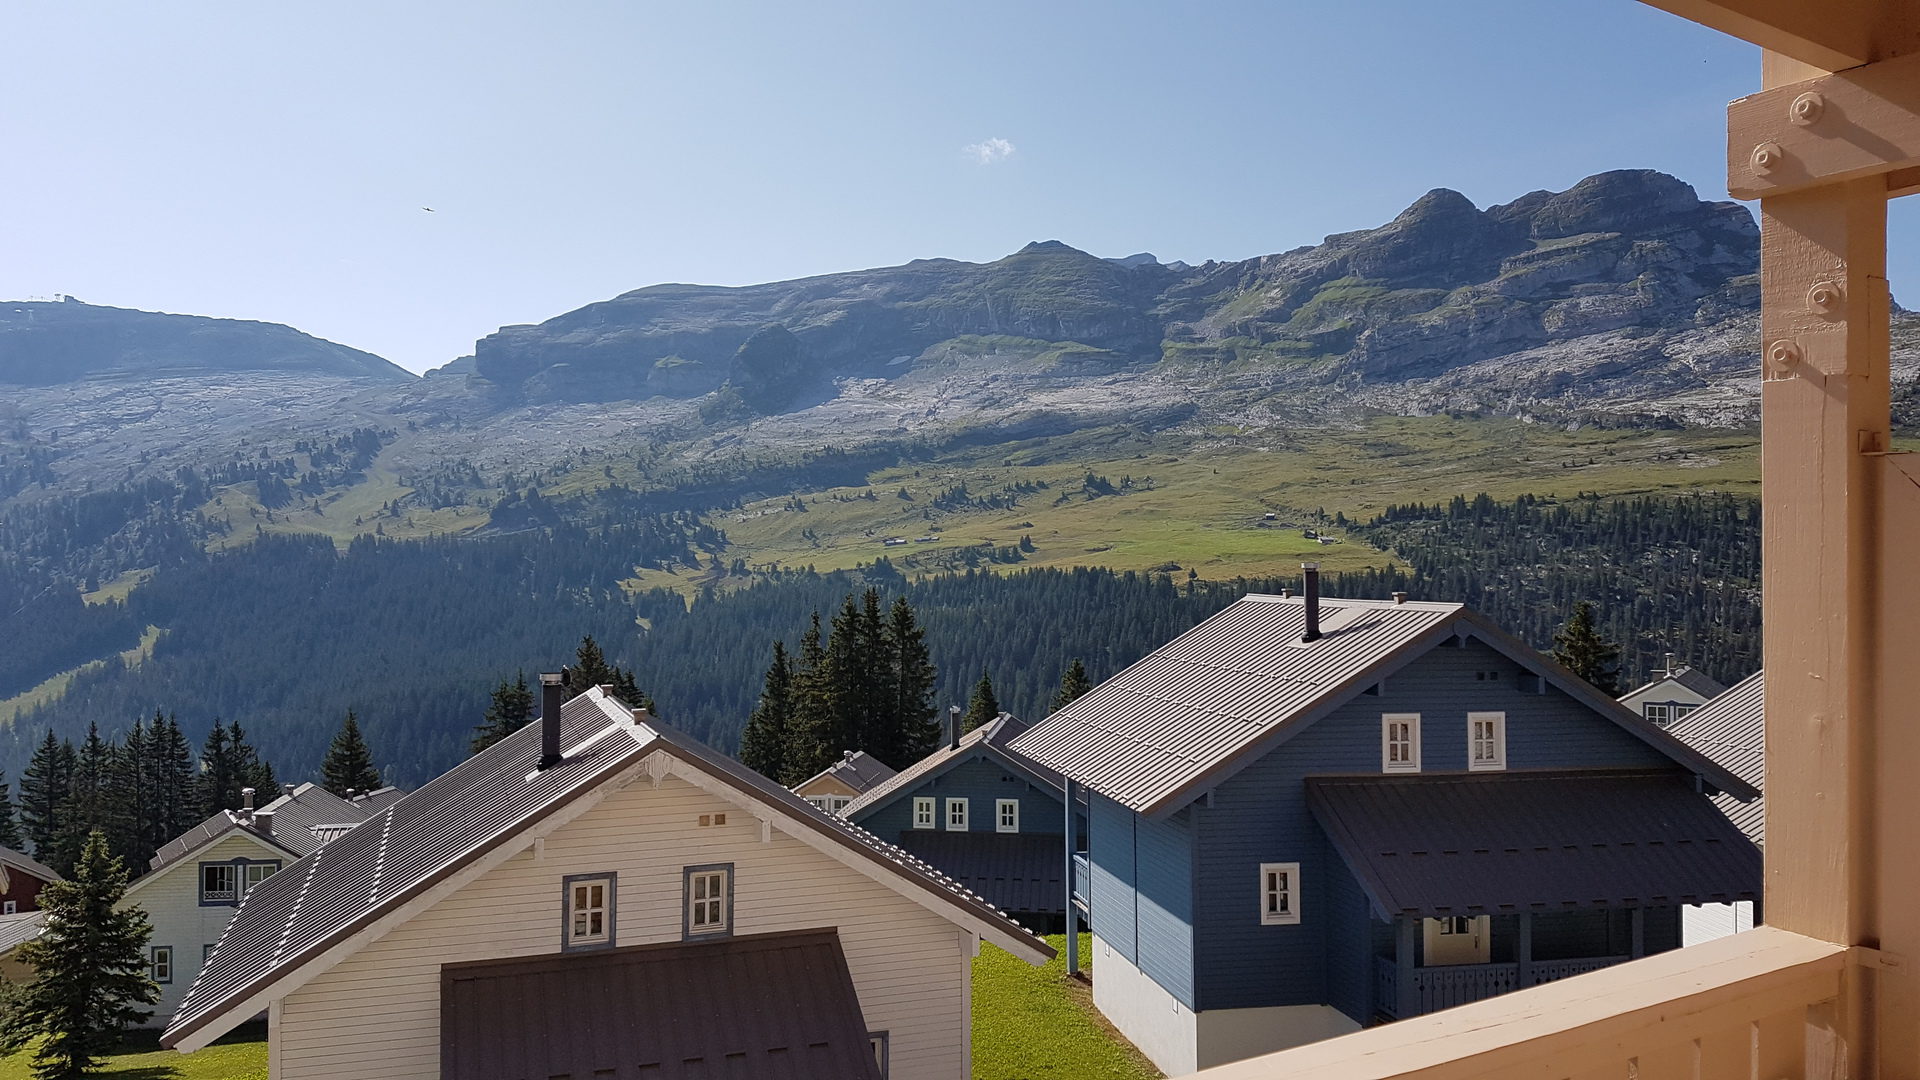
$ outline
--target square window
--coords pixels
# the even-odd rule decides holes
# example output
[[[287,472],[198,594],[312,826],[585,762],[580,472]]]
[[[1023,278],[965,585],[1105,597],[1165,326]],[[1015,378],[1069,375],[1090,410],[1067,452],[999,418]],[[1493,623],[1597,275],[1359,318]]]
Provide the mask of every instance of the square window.
[[[17,902],[13,900],[8,900],[0,903],[0,914],[5,914],[9,915],[18,913]]]
[[[1663,728],[1667,726],[1673,718],[1671,706],[1665,704],[1648,704],[1643,707],[1644,718],[1655,725]]]
[[[594,948],[611,946],[615,940],[616,890],[616,874],[603,874],[570,876],[563,878],[565,921],[563,929],[563,950]]]
[[[852,799],[848,796],[832,796],[828,808],[829,812],[837,814],[851,803]]]
[[[237,902],[239,895],[239,865],[234,863],[210,863],[201,865],[201,894],[200,899],[203,904],[229,904]]]
[[[806,796],[805,801],[816,808],[824,812],[828,810],[828,798],[825,796]]]
[[[280,867],[279,862],[250,862],[244,865],[243,882],[243,896],[255,886],[278,871]]]
[[[933,797],[916,797],[913,801],[913,828],[918,829],[935,829],[936,801]]]
[[[1469,740],[1469,771],[1500,771],[1506,769],[1504,712],[1473,712],[1468,714]]]
[[[690,939],[728,935],[732,932],[733,864],[702,865],[683,869],[683,938]]]
[[[1002,833],[1019,833],[1019,820],[1020,802],[1016,799],[998,799],[996,803],[996,831]]]
[[[1676,704],[1672,706],[1672,715],[1674,720],[1682,719],[1698,709],[1700,706],[1693,704]]]
[[[173,970],[173,949],[168,946],[156,946],[149,949],[150,975],[153,982],[162,984],[171,983]]]
[[[1421,772],[1420,714],[1384,714],[1382,718],[1382,771],[1387,772]]]
[[[1300,922],[1298,885],[1299,863],[1273,863],[1260,865],[1261,924],[1266,925],[1296,924]]]
[[[968,817],[969,800],[965,798],[947,798],[946,803],[946,827],[948,831],[969,831]]]

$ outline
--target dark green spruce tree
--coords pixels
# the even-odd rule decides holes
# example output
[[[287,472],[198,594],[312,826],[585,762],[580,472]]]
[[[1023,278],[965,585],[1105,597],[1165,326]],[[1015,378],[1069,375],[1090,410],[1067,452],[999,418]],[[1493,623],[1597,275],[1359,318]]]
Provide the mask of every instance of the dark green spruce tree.
[[[862,594],[860,608],[852,621],[854,676],[851,689],[854,696],[852,712],[853,729],[846,749],[864,750],[886,763],[896,756],[901,724],[897,715],[895,682],[898,677],[898,667],[878,589],[869,586]]]
[[[892,758],[869,750],[892,768],[900,769],[924,757],[939,745],[941,735],[934,698],[937,672],[931,660],[923,629],[918,626],[913,609],[905,597],[897,597],[889,611],[888,640],[895,668],[892,680],[894,702],[891,712],[896,726],[893,745],[888,748]]]
[[[650,696],[639,688],[633,671],[613,665],[606,660],[602,649],[591,635],[586,635],[577,650],[575,663],[567,669],[567,690],[569,699],[595,686],[610,685],[614,696],[631,707],[643,708],[653,713],[656,707]]]
[[[1553,659],[1595,687],[1611,696],[1619,694],[1619,648],[1602,636],[1596,627],[1593,608],[1588,601],[1580,601],[1564,627],[1554,634]]]
[[[18,851],[24,851],[22,833],[15,816],[15,807],[10,791],[10,786],[4,779],[0,779],[0,845]]]
[[[372,753],[360,729],[355,711],[349,709],[341,726],[332,741],[322,764],[322,785],[333,794],[345,798],[351,792],[365,793],[381,787],[383,783],[379,770],[374,766]]]
[[[108,780],[118,753],[113,745],[100,737],[97,723],[90,723],[87,737],[78,747],[73,759],[66,818],[56,839],[48,865],[64,875],[72,872],[90,833],[107,827],[108,811]]]
[[[47,884],[39,894],[39,904],[46,913],[46,929],[40,936],[20,946],[15,954],[35,975],[17,993],[0,1031],[0,1050],[15,1052],[33,1045],[33,1074],[36,1080],[77,1080],[97,1074],[100,1060],[117,1042],[124,1029],[146,1019],[159,991],[148,975],[147,944],[152,927],[140,906],[116,909],[129,881],[124,863],[110,854],[105,836],[96,829],[86,836],[68,879]]]
[[[244,730],[237,720],[225,728],[216,720],[202,751],[198,789],[201,818],[208,817],[222,810],[237,810],[243,805],[243,788],[255,788],[257,807],[278,797],[277,779],[271,765],[264,761],[247,740]]]
[[[534,696],[521,670],[513,683],[502,680],[492,692],[489,706],[480,725],[476,726],[470,742],[470,752],[477,754],[529,723],[534,716],[535,704]]]
[[[174,716],[156,711],[148,730],[148,744],[145,762],[148,775],[146,785],[151,794],[145,812],[141,817],[142,829],[141,846],[150,853],[179,835],[199,820],[192,749]],[[144,860],[131,863],[135,867],[145,866]]]
[[[50,729],[37,748],[21,777],[21,818],[26,839],[32,846],[34,855],[44,861],[51,859],[68,823],[75,753],[71,743],[57,740]]]
[[[764,677],[762,694],[742,733],[740,759],[748,767],[784,785],[791,785],[807,778],[793,776],[788,767],[788,738],[794,710],[794,667],[782,641],[775,641],[773,659]]]
[[[1053,710],[1058,711],[1093,688],[1081,658],[1075,656],[1062,676],[1059,688],[1053,700]]]
[[[967,710],[962,719],[962,732],[970,732],[994,720],[1001,711],[988,672],[983,668],[980,679],[973,688]]]
[[[154,852],[146,846],[147,820],[153,812],[156,794],[151,788],[153,772],[149,759],[153,734],[143,719],[136,718],[134,725],[109,759],[104,782],[104,815],[97,825],[106,835],[111,853],[131,866],[144,866]]]
[[[788,731],[785,767],[789,776],[807,777],[821,771],[840,756],[835,748],[834,717],[825,671],[826,665],[819,613],[815,612],[803,636],[793,678],[793,709]]]

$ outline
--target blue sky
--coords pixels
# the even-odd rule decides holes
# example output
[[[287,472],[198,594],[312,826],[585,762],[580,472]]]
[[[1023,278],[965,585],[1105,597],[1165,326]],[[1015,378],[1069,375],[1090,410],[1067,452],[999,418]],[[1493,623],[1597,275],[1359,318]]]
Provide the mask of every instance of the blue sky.
[[[284,322],[423,370],[469,352],[476,337],[656,282],[748,283],[939,256],[990,261],[1036,239],[1056,238],[1105,256],[1145,251],[1194,262],[1272,253],[1387,220],[1430,187],[1455,187],[1483,206],[1611,168],[1658,167],[1724,198],[1724,103],[1758,87],[1757,51],[1629,0],[1397,2],[1016,3],[335,3],[12,4],[1,40],[0,298],[69,293],[94,303]]]

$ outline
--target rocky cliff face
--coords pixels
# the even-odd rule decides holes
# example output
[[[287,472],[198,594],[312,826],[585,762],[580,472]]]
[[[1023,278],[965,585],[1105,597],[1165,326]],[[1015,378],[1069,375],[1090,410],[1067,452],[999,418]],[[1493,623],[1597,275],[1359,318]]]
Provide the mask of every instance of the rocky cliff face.
[[[412,383],[416,377],[381,357],[320,339],[279,324],[158,313],[92,305],[70,299],[54,302],[0,302],[0,383],[48,387],[106,376],[153,378],[244,372],[328,376],[386,383]]]
[[[747,338],[771,325],[791,332],[800,362],[825,380],[902,379],[961,354],[1016,360],[1048,369],[1056,376],[1178,371],[1183,378],[1336,390],[1345,398],[1405,412],[1444,409],[1552,414],[1659,413],[1712,422],[1748,416],[1731,398],[1750,399],[1754,365],[1748,324],[1757,308],[1757,228],[1748,210],[1730,202],[1706,202],[1679,179],[1645,170],[1602,173],[1561,192],[1540,191],[1483,211],[1456,191],[1434,190],[1380,228],[1331,236],[1319,245],[1241,262],[1165,265],[1146,255],[1104,260],[1049,240],[987,265],[927,259],[901,266],[735,289],[674,285],[646,288],[531,326],[507,327],[477,344],[474,369],[491,389],[519,401],[694,397],[720,389]]]

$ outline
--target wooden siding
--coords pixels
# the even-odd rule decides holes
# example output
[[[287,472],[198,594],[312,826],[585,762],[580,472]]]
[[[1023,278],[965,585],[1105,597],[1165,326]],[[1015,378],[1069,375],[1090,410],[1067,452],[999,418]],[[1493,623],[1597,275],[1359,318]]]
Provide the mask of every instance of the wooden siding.
[[[1138,816],[1115,801],[1089,792],[1088,852],[1092,878],[1088,917],[1089,923],[1104,944],[1123,956],[1137,968],[1138,962],[1135,829]]]
[[[1466,770],[1468,711],[1504,711],[1508,768],[1659,766],[1671,760],[1620,727],[1550,686],[1544,695],[1522,687],[1520,666],[1472,639],[1465,647],[1438,646],[1388,679],[1383,695],[1361,694],[1213,790],[1211,807],[1199,805],[1196,951],[1197,1009],[1243,1008],[1330,1003],[1328,937],[1334,931],[1327,920],[1333,855],[1305,805],[1303,780],[1307,775],[1380,772],[1380,716],[1388,712],[1420,713],[1423,772]],[[1262,926],[1257,917],[1257,865],[1275,860],[1301,863],[1302,919],[1297,925]]]
[[[1336,859],[1327,868],[1325,917],[1328,936],[1327,1003],[1360,1024],[1368,1024],[1374,1010],[1371,981],[1373,977],[1377,926],[1391,942],[1391,926],[1373,919],[1370,904],[1357,881],[1342,862]]]
[[[752,814],[671,777],[657,789],[644,780],[608,797],[606,802],[378,940],[285,998],[273,1036],[282,1080],[344,1076],[425,1080],[439,1075],[439,971],[443,963],[557,953],[560,945],[561,879],[568,874],[617,872],[616,939],[620,946],[681,939],[682,868],[691,864],[734,864],[734,933],[747,934],[837,925],[869,1027],[889,1032],[893,1078],[959,1078],[966,1072],[969,937],[950,922],[775,829],[765,842]],[[728,813],[726,826],[698,826],[699,814]]]
[[[1137,966],[1190,1009],[1194,1001],[1193,960],[1193,895],[1195,886],[1192,831],[1194,809],[1186,809],[1161,822],[1139,817],[1135,833]]]
[[[968,798],[970,831],[994,831],[996,799],[1018,799],[1020,803],[1020,832],[1060,835],[1063,830],[1063,803],[1053,792],[1036,785],[986,755],[984,750],[977,750],[968,759],[902,791],[876,810],[850,818],[858,825],[888,841],[912,828],[912,801],[915,796],[939,798],[935,827],[945,829],[947,798]]]
[[[160,985],[161,996],[148,1023],[153,1026],[162,1026],[174,1012],[201,968],[205,947],[217,944],[237,906],[201,906],[199,899],[199,863],[243,859],[259,861],[278,859],[285,866],[292,858],[245,834],[235,832],[155,872],[125,901],[146,911],[153,928],[148,944],[173,948],[173,977],[170,983]]]

